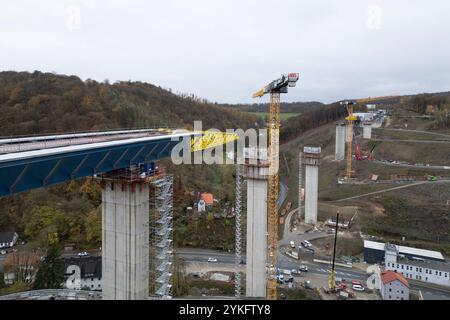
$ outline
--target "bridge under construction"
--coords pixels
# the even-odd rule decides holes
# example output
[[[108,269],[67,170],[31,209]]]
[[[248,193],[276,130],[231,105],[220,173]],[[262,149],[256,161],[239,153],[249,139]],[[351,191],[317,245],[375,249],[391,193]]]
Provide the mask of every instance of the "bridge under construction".
[[[171,298],[172,248],[173,177],[162,168],[156,165],[156,160],[168,157],[176,145],[185,139],[190,142],[190,153],[226,144],[239,138],[234,134],[195,132],[165,129],[142,129],[9,138],[0,139],[0,196],[7,196],[37,188],[86,177],[93,177],[102,190],[102,299],[125,300],[149,299],[149,291],[156,298]],[[277,299],[278,241],[278,205],[279,129],[280,93],[287,93],[287,87],[294,87],[299,74],[288,74],[274,81],[256,93],[255,98],[270,93],[269,149],[245,148],[243,169],[238,163],[237,179],[236,248],[236,297],[241,298],[240,274],[241,242],[240,183],[244,178],[247,182],[247,240],[246,297]],[[150,289],[149,282],[155,284]]]

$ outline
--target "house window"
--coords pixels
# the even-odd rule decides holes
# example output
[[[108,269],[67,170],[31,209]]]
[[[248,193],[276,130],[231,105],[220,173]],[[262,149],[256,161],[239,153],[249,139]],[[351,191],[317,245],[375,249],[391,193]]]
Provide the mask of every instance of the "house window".
[[[391,299],[391,295],[389,295],[389,299]]]
[[[420,271],[419,270],[418,266],[417,268],[416,266],[416,272]]]
[[[425,280],[428,281],[428,277],[426,277]]]
[[[404,300],[402,296],[401,300]]]
[[[91,278],[91,281],[94,281],[94,278]]]
[[[420,272],[422,272],[422,268],[420,268]]]
[[[100,284],[98,284],[98,287],[100,287]]]
[[[447,277],[447,273],[445,273],[445,277]]]
[[[393,289],[389,288],[389,292],[392,292],[392,290]]]
[[[404,265],[401,265],[401,269],[404,269]]]
[[[402,289],[401,293],[404,294],[404,291]]]
[[[92,284],[91,287],[92,288],[95,286]]]
[[[397,264],[397,270],[399,268],[399,264]]]
[[[438,271],[435,271],[435,274],[438,275]]]

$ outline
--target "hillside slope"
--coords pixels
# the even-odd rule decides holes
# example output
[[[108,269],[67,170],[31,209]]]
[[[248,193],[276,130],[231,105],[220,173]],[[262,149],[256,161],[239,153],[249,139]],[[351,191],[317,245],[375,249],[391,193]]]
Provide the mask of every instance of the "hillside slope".
[[[91,80],[83,81],[75,76],[56,75],[51,73],[43,73],[37,71],[33,73],[23,72],[0,72],[0,115],[0,136],[34,134],[136,127],[192,127],[195,120],[202,120],[204,129],[213,128],[221,129],[232,128],[248,128],[258,121],[256,117],[236,110],[209,103],[194,96],[179,96],[161,88],[147,83],[137,82],[119,82],[114,84],[102,83]]]
[[[254,127],[257,118],[246,113],[210,103],[192,96],[179,96],[150,84],[138,82],[100,83],[89,80],[83,81],[75,76],[56,75],[51,73],[0,72],[0,136],[4,136],[137,127],[174,127],[191,128],[194,120],[203,120],[203,129],[215,128],[220,129]],[[81,248],[93,248],[101,245],[101,216],[100,211],[101,195],[99,187],[87,178],[46,188],[37,189],[14,196],[0,198],[0,230],[15,230],[33,246],[46,247],[50,234],[57,234],[58,243],[74,243]],[[175,244],[198,246],[207,248],[230,249],[234,241],[233,220],[211,220],[204,216],[194,221],[184,213],[186,206],[192,206],[199,192],[212,192],[220,202],[217,206],[218,211],[228,208],[234,196],[234,166],[172,165],[167,158],[164,162],[174,176],[174,205]]]

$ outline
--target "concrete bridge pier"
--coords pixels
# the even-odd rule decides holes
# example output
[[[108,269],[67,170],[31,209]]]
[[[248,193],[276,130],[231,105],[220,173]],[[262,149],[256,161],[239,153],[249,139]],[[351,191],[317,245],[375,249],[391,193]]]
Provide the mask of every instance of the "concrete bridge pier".
[[[104,300],[148,300],[149,292],[149,230],[148,226],[149,220],[149,187],[147,183],[130,179],[102,179],[102,277],[102,296]]]

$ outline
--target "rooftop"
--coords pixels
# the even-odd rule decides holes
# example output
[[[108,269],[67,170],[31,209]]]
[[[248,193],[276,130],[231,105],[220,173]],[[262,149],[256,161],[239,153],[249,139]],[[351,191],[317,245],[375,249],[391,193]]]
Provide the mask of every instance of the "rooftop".
[[[385,284],[386,284],[396,280],[400,281],[403,284],[409,288],[409,284],[407,280],[404,278],[402,274],[392,271],[386,271],[381,273],[381,279],[384,285]]]
[[[201,196],[201,200],[204,200],[206,204],[211,205],[213,204],[214,199],[212,194],[210,193],[202,193]]]
[[[3,231],[5,232],[0,232],[0,243],[9,242],[13,241],[14,236],[15,232],[13,231]]]
[[[445,261],[444,257],[443,256],[440,252],[423,249],[416,248],[403,246],[395,245],[399,254],[407,254],[413,256],[417,256],[431,258],[440,260]],[[384,251],[385,249],[385,243],[377,242],[366,240],[364,240],[364,248],[366,248]]]
[[[81,275],[82,278],[91,277],[101,278],[102,274],[102,260],[101,256],[88,256],[84,257],[74,257],[64,258],[64,273],[66,273],[67,269],[70,265],[76,265],[80,267]]]
[[[449,263],[430,260],[426,260],[422,261],[409,259],[405,258],[400,258],[396,261],[398,261],[398,263],[406,264],[423,268],[430,269],[447,272],[450,272],[450,265]]]

